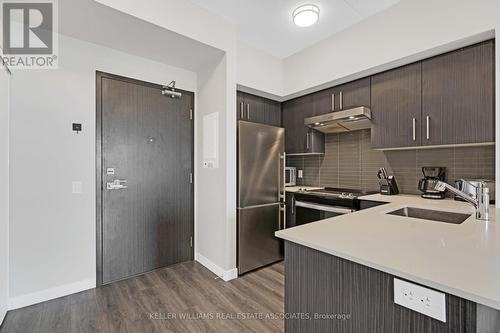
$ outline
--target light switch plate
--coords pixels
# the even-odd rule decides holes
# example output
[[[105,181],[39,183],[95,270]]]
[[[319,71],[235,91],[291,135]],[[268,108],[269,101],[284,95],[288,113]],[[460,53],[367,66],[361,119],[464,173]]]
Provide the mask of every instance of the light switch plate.
[[[394,278],[394,302],[397,304],[441,321],[446,323],[446,294],[433,290],[405,281]]]
[[[72,184],[72,194],[81,194],[82,192],[82,182],[80,181],[73,181]]]

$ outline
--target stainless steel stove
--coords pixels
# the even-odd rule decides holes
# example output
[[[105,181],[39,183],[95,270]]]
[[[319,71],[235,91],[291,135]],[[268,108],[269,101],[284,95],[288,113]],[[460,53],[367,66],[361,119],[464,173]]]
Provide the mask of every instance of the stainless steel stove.
[[[300,190],[294,194],[294,198],[293,211],[296,215],[295,220],[296,225],[304,224],[324,219],[346,214],[359,210],[359,202],[358,198],[362,196],[374,193],[375,192],[365,192],[358,190],[342,188],[327,188],[317,190]]]

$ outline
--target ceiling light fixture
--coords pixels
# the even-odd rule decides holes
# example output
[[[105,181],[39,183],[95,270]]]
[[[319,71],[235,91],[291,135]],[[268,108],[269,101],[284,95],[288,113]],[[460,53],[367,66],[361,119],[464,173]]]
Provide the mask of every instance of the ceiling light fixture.
[[[318,22],[320,10],[318,6],[310,4],[300,6],[294,10],[292,16],[293,16],[293,20],[296,25],[300,27],[308,27]]]

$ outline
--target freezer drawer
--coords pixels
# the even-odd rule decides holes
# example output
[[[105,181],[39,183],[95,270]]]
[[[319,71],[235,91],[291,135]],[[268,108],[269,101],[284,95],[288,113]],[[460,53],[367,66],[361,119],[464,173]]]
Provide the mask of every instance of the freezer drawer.
[[[281,251],[281,241],[273,235],[275,232],[281,229],[282,221],[280,217],[280,203],[269,205],[250,208],[238,209],[238,273],[242,274],[255,269],[283,259]]]

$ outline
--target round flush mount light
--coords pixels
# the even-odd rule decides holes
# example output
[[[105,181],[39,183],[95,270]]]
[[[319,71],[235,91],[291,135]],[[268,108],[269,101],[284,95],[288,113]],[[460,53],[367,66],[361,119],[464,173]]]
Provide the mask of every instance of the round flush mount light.
[[[314,25],[318,20],[320,11],[318,6],[310,4],[300,6],[294,10],[292,16],[293,16],[293,20],[296,25],[300,27],[306,27]]]

